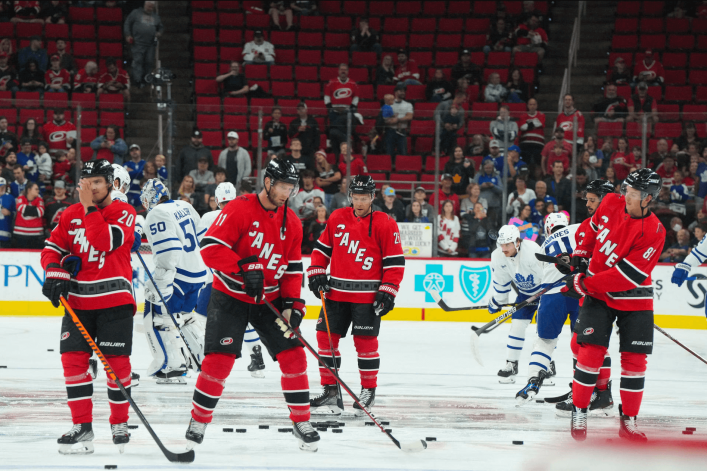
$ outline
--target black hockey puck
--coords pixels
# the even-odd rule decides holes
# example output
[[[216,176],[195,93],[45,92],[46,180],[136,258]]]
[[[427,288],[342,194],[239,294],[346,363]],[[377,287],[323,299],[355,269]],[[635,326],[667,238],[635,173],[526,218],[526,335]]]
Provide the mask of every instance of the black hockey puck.
[[[236,429],[236,433],[246,433],[247,431],[247,429]]]
[[[269,425],[259,425],[259,429],[269,429]]]
[[[687,430],[683,431],[682,430],[682,434],[687,435],[692,435],[693,433],[693,431]]]
[[[437,440],[436,437],[426,437],[426,441],[435,441]]]
[[[343,433],[343,430],[339,429],[340,428],[338,428],[332,429],[332,432],[335,433]]]
[[[373,426],[375,425],[374,422],[365,422],[365,425],[368,426]]]
[[[342,422],[338,422],[337,425],[340,427],[344,427],[346,424]]]
[[[223,432],[233,432],[233,428],[223,428]]]
[[[522,441],[515,440],[511,442],[515,445],[522,445],[525,443]]]
[[[545,403],[545,400],[543,399],[536,399],[536,403]]]
[[[390,425],[390,422],[388,421],[381,421],[381,423],[380,421],[381,425]]]
[[[128,425],[128,428],[131,429],[138,429],[138,425]]]
[[[696,428],[692,427],[686,427],[686,429],[684,430],[688,431],[692,431],[692,432],[696,431]]]
[[[286,433],[290,431],[288,428],[280,428],[279,427],[278,432],[282,433]]]
[[[116,465],[105,465],[104,468],[107,469],[117,469],[118,466]]]
[[[317,427],[317,431],[321,432],[325,432],[327,431],[327,427]]]
[[[0,368],[7,368],[7,366],[5,365],[0,365]]]
[[[384,430],[388,433],[392,433],[392,429],[386,429]]]
[[[48,352],[52,352],[55,350],[53,349],[47,349]],[[111,465],[106,465],[109,466],[113,466]],[[116,466],[117,468],[117,465]]]

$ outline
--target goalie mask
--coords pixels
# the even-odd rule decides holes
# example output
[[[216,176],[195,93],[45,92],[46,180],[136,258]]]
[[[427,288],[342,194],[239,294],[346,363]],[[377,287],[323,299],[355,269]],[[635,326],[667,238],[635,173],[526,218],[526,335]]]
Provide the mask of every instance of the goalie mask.
[[[143,188],[140,196],[140,200],[144,208],[148,210],[148,212],[156,206],[164,196],[169,197],[169,191],[159,179],[155,178],[147,181]]]

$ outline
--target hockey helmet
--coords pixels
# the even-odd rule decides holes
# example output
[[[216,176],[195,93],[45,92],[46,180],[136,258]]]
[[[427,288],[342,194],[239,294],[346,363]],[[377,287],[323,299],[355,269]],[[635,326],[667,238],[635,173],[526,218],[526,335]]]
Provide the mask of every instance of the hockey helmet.
[[[125,168],[118,164],[112,164],[113,170],[114,182],[116,179],[119,183],[118,191],[122,192],[123,194],[127,193],[131,183],[131,179],[128,172]]]
[[[569,222],[567,216],[563,213],[558,212],[556,213],[551,213],[546,217],[544,225],[545,231],[545,235],[548,236],[553,233],[557,229],[568,226]]]
[[[586,199],[586,194],[591,193],[597,195],[601,200],[606,195],[614,192],[614,187],[612,183],[605,180],[598,179],[592,181],[588,184],[584,193],[584,199]]]
[[[108,160],[104,159],[98,159],[96,160],[92,160],[84,163],[81,173],[81,178],[89,178],[103,176],[109,185],[113,185],[114,175],[114,169]]]
[[[221,182],[217,187],[215,191],[215,196],[217,204],[218,204],[230,201],[236,198],[236,190],[233,184],[229,182]]]
[[[348,195],[349,202],[352,203],[352,194],[370,194],[372,199],[374,198],[376,189],[374,180],[370,176],[366,175],[357,175],[352,177],[349,184]]]
[[[158,204],[163,197],[169,197],[169,191],[159,179],[154,178],[147,181],[143,187],[140,196],[140,200],[144,208],[148,210],[148,212]]]
[[[662,186],[662,179],[657,173],[647,168],[641,168],[629,174],[622,184],[621,188],[621,192],[624,196],[628,187],[641,191],[641,199],[645,198],[646,196],[651,195],[653,200],[656,199]]]
[[[503,244],[514,243],[517,251],[519,248],[518,240],[520,239],[520,232],[517,226],[511,224],[502,226],[498,233],[497,245],[500,249]]]
[[[273,185],[278,182],[288,183],[294,185],[290,196],[293,196],[297,194],[299,190],[299,174],[292,163],[282,158],[277,157],[270,161],[264,171],[264,177],[268,177]]]

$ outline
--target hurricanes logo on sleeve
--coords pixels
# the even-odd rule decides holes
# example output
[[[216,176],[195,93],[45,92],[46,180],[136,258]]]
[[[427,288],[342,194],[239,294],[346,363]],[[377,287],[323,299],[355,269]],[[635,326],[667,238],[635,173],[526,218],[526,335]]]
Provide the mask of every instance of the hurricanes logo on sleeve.
[[[534,278],[532,274],[528,275],[528,277],[524,277],[520,274],[516,274],[515,277],[516,284],[519,289],[525,290],[529,290],[534,288],[536,284]]]
[[[346,98],[351,97],[353,93],[351,89],[349,88],[341,88],[334,91],[333,95],[335,99],[342,99]]]
[[[590,335],[594,333],[594,328],[590,327],[589,327],[585,329],[584,328],[583,335]]]

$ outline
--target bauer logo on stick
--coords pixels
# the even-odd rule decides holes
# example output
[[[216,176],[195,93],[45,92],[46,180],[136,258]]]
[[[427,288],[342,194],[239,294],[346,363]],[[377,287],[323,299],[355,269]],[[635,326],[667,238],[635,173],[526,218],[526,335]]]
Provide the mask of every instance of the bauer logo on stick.
[[[228,337],[221,339],[220,343],[223,345],[230,345],[233,343],[233,339],[231,337]]]

